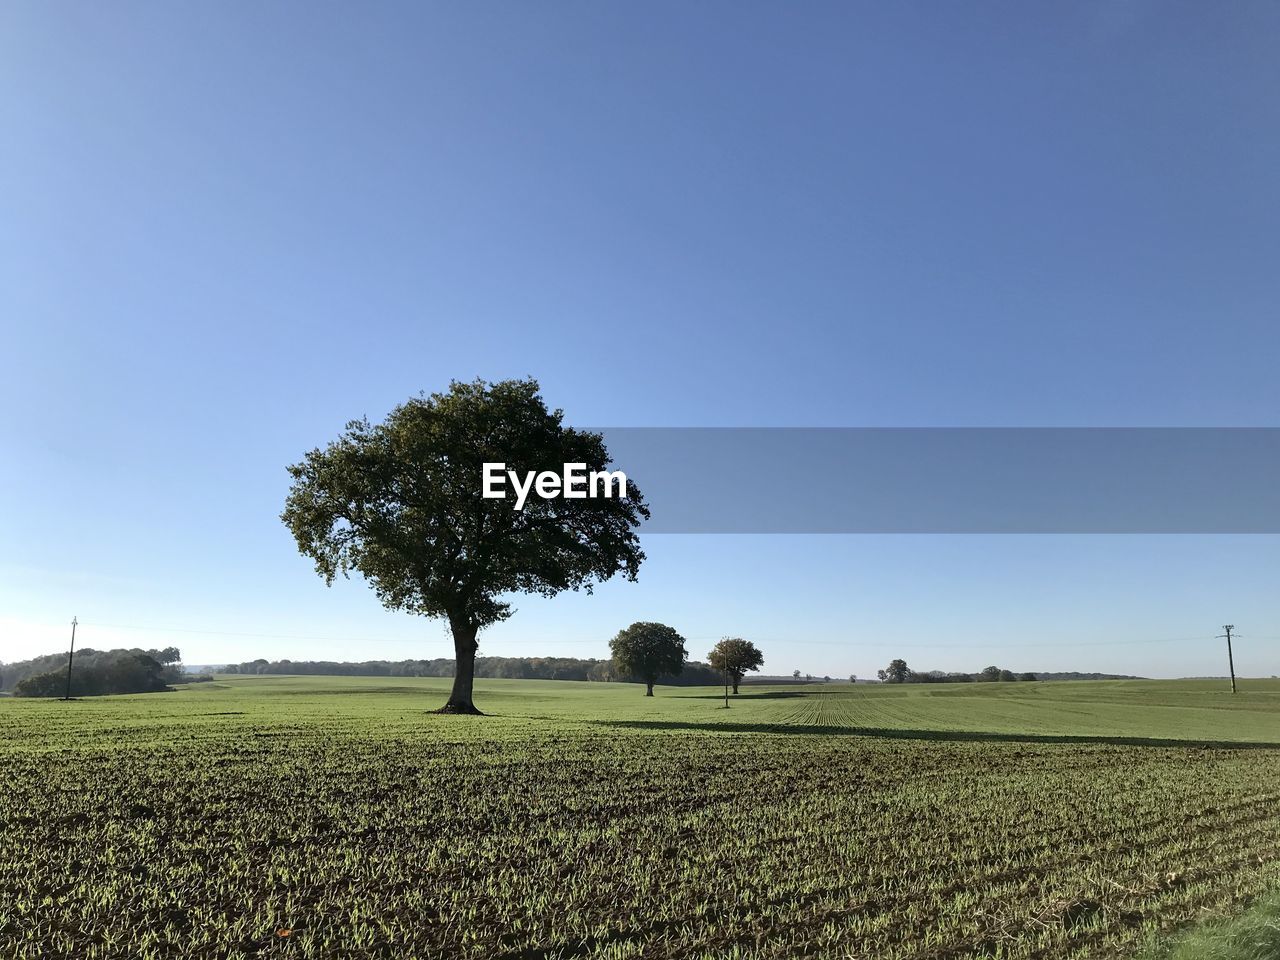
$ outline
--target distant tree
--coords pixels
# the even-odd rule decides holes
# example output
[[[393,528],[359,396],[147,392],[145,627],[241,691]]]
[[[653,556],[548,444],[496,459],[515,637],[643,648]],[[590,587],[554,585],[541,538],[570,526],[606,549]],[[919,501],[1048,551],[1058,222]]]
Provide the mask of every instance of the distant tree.
[[[719,641],[708,655],[708,662],[710,666],[722,672],[727,672],[735,695],[739,693],[739,686],[747,671],[758,671],[764,662],[763,654],[752,642],[739,638],[726,638]]]
[[[806,682],[812,682],[813,678],[812,674],[807,673],[806,672],[805,677]]]
[[[621,676],[639,679],[646,684],[646,696],[653,696],[653,686],[660,677],[678,675],[683,669],[687,656],[683,637],[672,628],[663,624],[648,622],[637,622],[619,632],[610,642],[616,673]]]
[[[504,462],[511,471],[562,471],[567,463],[584,464],[587,472],[604,471],[611,463],[601,434],[564,427],[562,411],[547,409],[535,380],[453,382],[447,392],[409,399],[377,426],[364,419],[350,422],[340,438],[288,468],[293,481],[281,518],[328,585],[355,570],[372,585],[385,606],[449,622],[455,650],[454,684],[442,712],[474,714],[473,687],[479,630],[509,617],[513,608],[503,597],[518,592],[550,597],[564,590],[586,589],[619,573],[634,581],[644,556],[634,529],[650,514],[639,490],[628,479],[625,497],[531,497],[519,511],[509,499],[482,497],[484,463]]]
[[[588,679],[594,681],[608,682],[614,680],[615,676],[612,663],[609,661],[601,661],[589,668],[588,675]]]
[[[31,675],[18,682],[14,689],[15,696],[24,697],[37,697],[46,698],[62,696],[65,692],[65,674],[53,671]]]
[[[1017,676],[1011,671],[1007,669],[1001,669],[999,672],[999,681],[1004,682],[1012,682],[1017,680]]]
[[[163,665],[151,656],[140,653],[131,653],[111,659],[105,666],[101,682],[105,692],[155,692],[165,689],[163,677]]]
[[[1022,681],[1037,681],[1037,676],[1032,672],[1025,672],[1020,675],[1018,679]]]
[[[151,655],[162,665],[166,665],[179,662],[181,659],[181,654],[178,648],[170,646],[161,650],[151,651]]]
[[[87,696],[156,692],[166,690],[165,667],[148,652],[121,649],[103,652],[89,651],[76,660],[71,679],[71,696]],[[65,695],[67,675],[64,668],[27,675],[15,685],[14,695],[24,697],[61,697]]]
[[[999,667],[993,666],[988,666],[978,673],[977,679],[981,681],[991,682],[1000,680],[1001,671]]]
[[[850,674],[849,681],[852,684],[856,684],[857,680],[857,674]]]
[[[823,680],[826,683],[830,683],[832,678],[828,675],[824,675]]]
[[[907,683],[911,678],[911,672],[904,659],[893,659],[887,668],[878,671],[878,678],[884,683]]]
[[[453,677],[454,661],[445,657],[431,660],[341,662],[323,661],[262,661],[225,665],[222,672],[231,674],[428,677]],[[476,657],[475,677],[566,680],[607,682],[618,679],[611,660],[546,657]],[[668,683],[684,686],[704,686],[719,684],[724,676],[706,663],[688,661],[678,676],[668,679]],[[44,666],[44,671],[61,664],[65,675],[66,654],[62,653]],[[169,678],[166,667],[166,677],[169,683],[192,682],[196,675],[183,673],[180,679]]]
[[[793,679],[798,681],[801,676],[801,672],[798,668],[792,672]]]

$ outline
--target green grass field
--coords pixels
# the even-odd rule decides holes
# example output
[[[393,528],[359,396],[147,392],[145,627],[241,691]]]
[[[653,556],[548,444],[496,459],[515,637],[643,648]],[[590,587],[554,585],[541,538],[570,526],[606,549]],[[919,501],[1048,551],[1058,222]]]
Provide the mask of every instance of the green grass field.
[[[1280,883],[1280,681],[1246,681],[1235,698],[1218,681],[746,688],[726,712],[715,689],[664,688],[651,700],[635,685],[480,680],[476,702],[490,717],[434,716],[447,682],[396,678],[239,678],[168,693],[78,701],[0,700],[0,958],[311,957],[552,958],[1083,958],[1132,956],[1156,934],[1235,914]]]

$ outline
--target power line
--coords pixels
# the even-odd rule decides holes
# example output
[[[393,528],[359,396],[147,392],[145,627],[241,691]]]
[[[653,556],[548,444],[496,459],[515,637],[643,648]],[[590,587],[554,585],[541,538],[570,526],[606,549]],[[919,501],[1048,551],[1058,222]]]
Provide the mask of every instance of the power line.
[[[950,643],[900,643],[896,641],[838,641],[791,639],[782,642],[804,645],[854,646],[884,646],[927,649],[1031,649],[1074,648],[1081,647],[1196,642],[1204,641],[1206,636],[1192,637],[1091,641],[1062,641],[1032,644],[1022,643],[1003,643],[975,644],[966,642]]]
[[[869,643],[857,640],[825,640],[798,638],[767,638],[753,637],[754,642],[841,647],[890,645],[910,649],[1041,649],[1126,645],[1138,645],[1189,642],[1199,642],[1210,638],[1199,636],[1172,638],[1121,639],[1094,641],[1066,641],[1028,644],[991,643],[985,644],[961,643]],[[81,625],[110,629],[212,636],[359,644],[368,642],[389,643],[421,643],[423,638],[414,637],[396,638],[363,636],[343,637],[234,631],[206,630],[181,627],[130,625],[83,621]],[[602,644],[607,642],[607,638],[524,638],[522,642],[534,639],[538,642],[561,644]],[[698,643],[719,640],[719,636],[686,636],[689,641]]]
[[[365,636],[345,637],[214,630],[159,626],[129,625],[95,622],[81,622],[81,626],[90,626],[106,629],[199,635],[219,637],[239,637],[243,638],[312,641],[358,644],[368,642],[391,643],[422,643],[423,637],[412,637],[398,638]],[[596,639],[575,639],[553,638],[544,641],[550,643],[601,643],[607,641]],[[708,637],[702,638],[686,638],[697,640],[719,639]]]
[[[143,631],[147,632],[174,633],[229,637],[238,637],[264,639],[277,639],[353,643],[376,642],[416,642],[418,638],[395,639],[365,636],[355,637],[330,637],[310,635],[283,634],[212,630],[158,626],[127,625],[96,622],[82,622],[81,625],[109,629]]]

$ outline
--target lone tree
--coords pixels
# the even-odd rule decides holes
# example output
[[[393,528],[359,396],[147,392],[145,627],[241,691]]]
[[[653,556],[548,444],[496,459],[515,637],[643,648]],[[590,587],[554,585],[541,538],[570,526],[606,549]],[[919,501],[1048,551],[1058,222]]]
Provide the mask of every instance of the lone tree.
[[[482,498],[483,464],[500,462],[523,477],[528,471],[561,473],[567,464],[584,464],[587,471],[604,471],[611,463],[601,435],[564,426],[562,410],[548,410],[533,379],[451,384],[447,392],[416,397],[396,407],[382,423],[372,425],[367,418],[350,422],[340,438],[288,468],[293,481],[281,519],[293,533],[301,553],[313,559],[318,573],[331,585],[337,574],[361,573],[386,607],[448,620],[456,654],[454,685],[441,713],[479,714],[472,700],[477,632],[514,612],[503,595],[522,592],[550,597],[564,590],[586,589],[619,573],[634,582],[643,559],[635,529],[650,513],[641,493],[628,478],[625,497],[529,497],[521,510],[514,509],[514,499]]]
[[[682,672],[687,656],[684,638],[672,628],[661,623],[637,622],[619,632],[610,642],[613,661],[620,676],[637,678],[646,684],[646,696],[652,697],[654,685],[660,677],[677,675]]]
[[[877,671],[878,678],[885,683],[908,683],[911,677],[911,672],[904,659],[893,659],[887,668]]]
[[[708,654],[708,665],[721,672],[727,672],[731,681],[733,693],[737,695],[745,673],[749,671],[758,671],[764,662],[763,654],[753,643],[739,638],[726,638],[719,641],[715,647]]]

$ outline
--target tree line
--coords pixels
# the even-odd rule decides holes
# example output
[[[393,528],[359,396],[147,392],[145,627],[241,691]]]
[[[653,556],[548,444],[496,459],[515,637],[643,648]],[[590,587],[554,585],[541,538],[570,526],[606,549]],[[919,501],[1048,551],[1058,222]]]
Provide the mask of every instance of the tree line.
[[[763,666],[764,656],[749,640],[724,637],[708,654],[708,663],[689,661],[685,639],[674,629],[661,623],[637,622],[620,631],[610,642],[611,659],[551,657],[476,657],[475,676],[500,679],[536,679],[642,683],[651,697],[656,683],[684,686],[732,685],[735,695],[745,674]],[[182,655],[175,646],[160,650],[122,649],[100,652],[86,647],[75,655],[71,683],[71,696],[156,692],[166,690],[169,685],[210,678],[185,673],[179,664]],[[456,661],[444,658],[422,660],[345,662],[258,659],[224,666],[224,672],[236,675],[314,675],[412,677],[455,677]],[[11,690],[16,696],[59,697],[66,693],[66,657],[61,653],[0,667],[0,691]]]
[[[976,673],[948,672],[937,670],[918,672],[911,669],[903,659],[894,659],[887,667],[877,672],[878,679],[885,683],[928,683],[1036,681],[1039,677],[1034,673],[1028,672],[1018,673],[996,666],[989,666]]]
[[[474,676],[493,679],[532,679],[645,683],[648,696],[656,683],[680,686],[706,686],[728,681],[735,695],[746,672],[759,669],[764,662],[762,653],[750,642],[739,638],[723,638],[710,653],[707,662],[689,661],[684,638],[668,625],[640,621],[619,632],[610,643],[611,659],[552,657],[475,657]],[[260,658],[224,667],[226,673],[240,675],[311,675],[414,677],[454,677],[457,663],[448,658],[353,662],[272,660]]]
[[[164,691],[172,684],[193,682],[209,678],[185,673],[179,663],[181,655],[176,646],[160,649],[145,650],[137,648],[100,651],[85,647],[75,653],[71,674],[70,694],[74,697]],[[23,697],[61,697],[67,694],[67,653],[57,653],[0,666],[0,691]]]
[[[225,672],[231,674],[421,677],[452,678],[457,664],[453,658],[411,659],[397,661],[377,660],[358,662],[270,660],[260,659],[225,666]],[[475,663],[475,677],[490,679],[534,679],[605,682],[626,682],[635,678],[620,677],[612,659],[553,657],[521,657],[477,656]],[[716,684],[722,675],[708,664],[694,661],[685,663],[680,674],[664,678],[669,684],[684,686]]]

